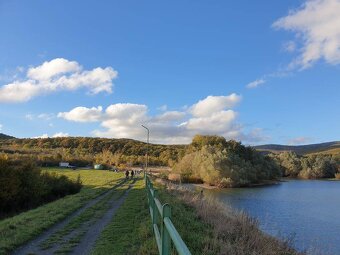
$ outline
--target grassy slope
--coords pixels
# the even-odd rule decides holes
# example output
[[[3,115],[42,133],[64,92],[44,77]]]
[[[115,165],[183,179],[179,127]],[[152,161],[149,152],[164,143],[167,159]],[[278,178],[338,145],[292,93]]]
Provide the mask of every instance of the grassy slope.
[[[20,214],[11,218],[0,221],[0,254],[5,254],[33,238],[37,236],[46,229],[63,219],[95,197],[104,192],[116,184],[119,178],[123,177],[124,175],[106,171],[82,170],[77,171],[53,169],[44,169],[47,171],[55,172],[59,174],[64,174],[75,180],[79,174],[84,186],[80,192],[76,194],[67,196],[58,200],[44,205],[32,210]]]
[[[307,155],[317,154],[321,154],[334,155],[340,155],[340,146],[339,148],[335,148],[323,151],[317,152],[308,153]]]
[[[300,155],[303,155],[315,153],[332,154],[336,154],[340,152],[340,141],[336,141],[334,142],[322,143],[318,144],[300,145],[296,146],[282,145],[271,144],[265,145],[254,146],[254,148],[260,151],[276,153],[286,151],[293,151]]]

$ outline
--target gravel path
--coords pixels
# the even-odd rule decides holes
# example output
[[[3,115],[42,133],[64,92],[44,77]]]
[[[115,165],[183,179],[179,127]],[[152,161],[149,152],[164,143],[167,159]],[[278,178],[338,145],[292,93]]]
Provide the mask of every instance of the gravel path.
[[[106,197],[111,195],[117,188],[123,185],[127,181],[123,180],[121,182],[114,186],[112,188],[89,202],[84,206],[76,211],[60,222],[56,224],[44,232],[39,236],[35,239],[20,247],[11,254],[17,255],[38,254],[47,255],[52,254],[60,247],[53,247],[53,249],[45,250],[40,249],[40,245],[55,233],[64,228],[68,224],[76,217],[83,213],[87,209],[93,206],[100,201]],[[118,207],[122,204],[127,194],[127,192],[132,186],[130,184],[129,188],[120,199],[111,201],[110,202],[113,206],[108,210],[112,213],[114,213]],[[70,236],[76,235],[76,233],[72,233]],[[104,217],[108,217],[106,212]],[[98,221],[102,221],[100,218]],[[83,253],[77,253],[80,254],[85,254]],[[86,237],[87,233],[85,236]]]

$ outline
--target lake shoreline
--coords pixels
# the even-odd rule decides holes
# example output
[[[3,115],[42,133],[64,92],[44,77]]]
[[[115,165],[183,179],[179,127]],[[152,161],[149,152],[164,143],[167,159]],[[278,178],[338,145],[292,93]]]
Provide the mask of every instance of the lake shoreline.
[[[237,187],[233,187],[221,188],[217,186],[211,185],[205,183],[197,184],[199,183],[182,182],[182,184],[189,184],[195,187],[196,187],[213,190],[211,189],[225,189],[242,188],[250,188],[268,186],[281,184],[280,183],[283,181],[279,180],[267,180],[269,181],[264,181],[260,183],[249,184],[249,185]]]
[[[338,192],[340,189],[340,182],[333,181],[336,179],[322,179],[312,180],[287,178],[281,180],[280,185],[264,186],[262,188],[244,189],[224,189],[204,190],[204,196],[210,199],[216,199],[228,206],[244,212],[259,221],[261,229],[266,233],[277,238],[294,236],[293,245],[298,251],[311,250],[316,250],[323,251],[327,254],[340,254],[340,247],[337,235],[340,225],[338,208],[339,202]],[[200,192],[199,187],[195,192]]]
[[[214,189],[219,189],[223,190],[224,189],[245,188],[251,188],[269,186],[274,185],[278,185],[284,182],[295,181],[293,180],[306,181],[314,181],[312,180],[319,181],[332,181],[337,182],[335,181],[340,181],[340,179],[332,178],[324,178],[314,179],[294,178],[284,177],[279,180],[271,180],[263,181],[260,183],[255,183],[243,186],[235,187],[231,187],[221,188],[217,186],[206,184],[208,183],[196,183],[186,182],[182,182],[182,184],[189,184],[195,187],[207,189],[211,190]]]

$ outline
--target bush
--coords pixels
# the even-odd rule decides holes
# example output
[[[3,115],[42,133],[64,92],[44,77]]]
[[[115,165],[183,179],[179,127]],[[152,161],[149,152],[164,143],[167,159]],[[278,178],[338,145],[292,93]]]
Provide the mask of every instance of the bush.
[[[270,158],[262,155],[250,147],[244,147],[241,143],[234,141],[226,141],[223,137],[209,136],[196,136],[189,148],[186,155],[174,166],[174,172],[180,174],[183,181],[191,182],[193,181],[197,182],[202,181],[207,184],[222,187],[233,187],[246,186],[254,183],[258,183],[262,181],[276,179],[282,176],[279,166]]]
[[[39,206],[39,205],[58,199],[67,195],[79,192],[82,186],[80,179],[79,177],[76,182],[72,181],[65,176],[58,176],[55,174],[43,173],[35,167],[33,163],[29,162],[18,164],[9,161],[7,157],[1,155],[0,160],[0,218]]]
[[[335,178],[338,179],[340,179],[340,173],[336,173],[338,174],[335,174]]]

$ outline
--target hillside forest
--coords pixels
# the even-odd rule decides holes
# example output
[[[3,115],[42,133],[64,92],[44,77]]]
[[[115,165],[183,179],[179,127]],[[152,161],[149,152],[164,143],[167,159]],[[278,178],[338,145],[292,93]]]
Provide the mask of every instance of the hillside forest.
[[[253,147],[243,145],[239,142],[231,140],[227,141],[224,137],[196,135],[190,145],[169,145],[149,144],[129,139],[113,139],[78,137],[71,137],[36,139],[17,139],[13,138],[0,140],[0,154],[5,155],[13,162],[31,161],[40,166],[56,166],[62,161],[70,162],[70,164],[80,167],[85,166],[91,166],[96,163],[104,165],[108,168],[116,167],[121,169],[131,166],[144,166],[147,151],[149,156],[149,164],[155,166],[168,166],[172,168],[172,172],[181,174],[182,181],[201,182],[222,187],[233,187],[246,186],[263,182],[267,180],[276,180],[282,177],[314,179],[319,178],[340,178],[340,154],[315,153],[304,155],[299,155],[291,151],[285,151],[277,153],[265,153],[257,150]]]

